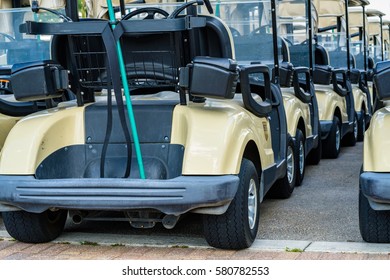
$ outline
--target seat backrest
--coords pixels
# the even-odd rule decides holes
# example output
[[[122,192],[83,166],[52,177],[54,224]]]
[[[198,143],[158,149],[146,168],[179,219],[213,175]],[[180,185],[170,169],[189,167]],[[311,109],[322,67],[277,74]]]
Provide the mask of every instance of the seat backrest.
[[[198,29],[198,33],[200,37],[200,53],[197,54],[197,56],[208,56],[220,58],[234,58],[235,54],[233,38],[230,30],[228,26],[220,19],[216,17],[212,16],[204,15],[199,16],[206,19],[206,24],[205,28]]]
[[[339,68],[347,68],[347,52],[343,50],[336,50],[328,52],[329,56],[329,62],[332,67]],[[350,54],[350,66],[351,68],[355,68],[356,65],[354,56]]]
[[[310,58],[309,55],[310,55],[308,46],[304,44],[298,44],[294,45],[290,45],[289,47],[290,57],[290,62],[295,66],[302,66],[309,67],[310,62]]]
[[[177,85],[179,69],[192,62],[195,57],[202,56],[208,56],[218,58],[234,58],[234,50],[231,33],[225,24],[219,19],[215,17],[201,15],[191,19],[192,23],[198,18],[200,25],[195,28],[171,31],[168,27],[165,31],[148,31],[148,21],[154,21],[162,26],[166,25],[169,27],[171,23],[182,20],[184,24],[188,20],[184,17],[180,17],[175,19],[170,18],[157,20],[141,20],[139,23],[145,22],[145,27],[140,26],[140,32],[126,32],[121,36],[121,40],[124,58],[126,65],[127,77],[133,94],[142,93],[153,93],[165,90],[177,91]]]
[[[315,64],[320,65],[329,65],[329,56],[327,51],[322,45],[316,44],[315,49]]]

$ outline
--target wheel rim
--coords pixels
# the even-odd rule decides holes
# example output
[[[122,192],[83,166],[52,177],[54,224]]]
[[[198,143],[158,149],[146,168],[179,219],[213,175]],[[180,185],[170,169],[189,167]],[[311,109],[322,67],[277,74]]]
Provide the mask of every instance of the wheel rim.
[[[355,139],[357,139],[358,133],[358,126],[357,119],[355,116],[354,125],[353,123],[354,135]]]
[[[335,140],[336,144],[335,142],[336,148],[336,150],[339,150],[340,146],[341,139],[340,130],[338,126],[337,125],[336,134],[336,142]]]
[[[287,176],[289,184],[291,184],[293,180],[294,172],[294,159],[293,150],[291,146],[289,146],[287,152]]]
[[[305,162],[304,164],[305,158],[304,145],[302,141],[300,141],[299,152],[299,168],[300,174],[303,174],[304,170]]]
[[[254,179],[251,179],[249,183],[248,196],[248,217],[249,225],[250,229],[254,229],[256,223],[257,215],[257,202],[258,204],[257,197],[258,197],[257,192],[256,183]]]

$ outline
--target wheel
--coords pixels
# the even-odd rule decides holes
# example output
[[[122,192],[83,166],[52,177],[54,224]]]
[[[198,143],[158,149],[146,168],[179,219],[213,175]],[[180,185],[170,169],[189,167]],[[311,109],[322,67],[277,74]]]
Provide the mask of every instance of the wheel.
[[[330,132],[328,136],[324,141],[322,147],[322,152],[325,158],[337,158],[340,152],[341,142],[341,127],[339,118],[336,116],[334,116]]]
[[[259,183],[259,176],[253,163],[247,159],[243,159],[240,170],[239,176],[240,180],[239,187],[235,196],[226,212],[221,215],[204,215],[203,220],[204,236],[209,245],[217,248],[226,249],[242,249],[250,247],[256,237],[258,231],[260,210]]]
[[[362,237],[366,242],[375,243],[390,243],[390,211],[376,211],[372,209],[367,199],[364,195],[360,189],[359,194],[359,224],[360,232]]]
[[[162,16],[162,18],[167,18],[169,15],[169,13],[159,8],[153,7],[147,7],[145,8],[141,8],[133,11],[125,15],[122,19],[123,20],[127,20],[137,15],[142,14],[146,14],[146,16],[142,19],[155,19],[155,15],[157,15],[157,14]]]
[[[355,115],[353,125],[353,130],[346,135],[345,136],[342,142],[344,146],[355,146],[357,141],[358,133],[358,119],[356,113]]]
[[[317,147],[311,150],[308,155],[306,160],[307,164],[316,165],[318,165],[322,157],[322,144],[321,135],[320,124],[318,124],[318,129],[319,127],[318,134],[318,143]]]
[[[8,233],[14,238],[19,241],[29,243],[42,243],[51,241],[58,237],[63,231],[67,215],[67,211],[63,210],[54,211],[48,210],[42,213],[32,213],[24,211],[6,212],[2,213],[4,225]]]
[[[364,135],[366,128],[365,112],[366,111],[362,110],[361,116],[358,120],[358,130],[357,141],[361,142],[362,141],[364,140]]]
[[[268,194],[269,198],[274,198],[285,199],[290,197],[295,187],[296,181],[296,163],[294,151],[295,147],[295,144],[292,138],[288,135],[287,144],[286,165],[287,165],[286,169],[286,173],[284,177],[280,179],[273,185]]]
[[[296,176],[295,174],[296,179],[295,184],[296,186],[300,186],[302,184],[304,177],[306,160],[305,162],[305,142],[304,136],[301,130],[297,129],[295,140],[295,152],[294,150],[295,156],[295,168]]]

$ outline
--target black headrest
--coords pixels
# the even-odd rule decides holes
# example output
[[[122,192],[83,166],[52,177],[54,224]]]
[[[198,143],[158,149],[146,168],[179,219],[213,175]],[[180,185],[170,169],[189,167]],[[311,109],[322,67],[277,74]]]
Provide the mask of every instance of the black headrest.
[[[328,55],[326,49],[322,46],[317,44],[315,47],[315,64],[320,65],[329,65],[329,60]]]

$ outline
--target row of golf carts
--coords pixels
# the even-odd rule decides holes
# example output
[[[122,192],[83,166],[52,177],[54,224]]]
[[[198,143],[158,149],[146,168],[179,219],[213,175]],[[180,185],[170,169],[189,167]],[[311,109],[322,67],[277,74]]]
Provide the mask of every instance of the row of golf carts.
[[[318,164],[322,157],[337,158],[342,145],[352,146],[365,138],[360,193],[360,226],[363,239],[370,242],[390,242],[390,187],[386,184],[390,165],[386,155],[387,98],[390,91],[386,81],[390,71],[387,64],[389,40],[383,13],[367,9],[368,0],[283,0],[191,1],[185,2],[126,4],[120,1],[92,1],[88,13],[100,18],[79,18],[78,1],[43,1],[28,2],[32,7],[0,10],[0,59],[0,209],[6,229],[17,240],[34,243],[51,241],[61,234],[67,217],[77,224],[86,219],[124,220],[137,228],[150,228],[159,223],[170,230],[186,212],[201,214],[203,218],[204,236],[211,246],[228,249],[248,248],[257,236],[260,214],[260,203],[267,197],[287,199],[303,181],[306,164]],[[11,1],[0,0],[0,5],[10,7]]]

